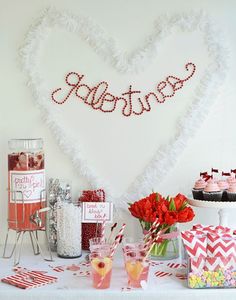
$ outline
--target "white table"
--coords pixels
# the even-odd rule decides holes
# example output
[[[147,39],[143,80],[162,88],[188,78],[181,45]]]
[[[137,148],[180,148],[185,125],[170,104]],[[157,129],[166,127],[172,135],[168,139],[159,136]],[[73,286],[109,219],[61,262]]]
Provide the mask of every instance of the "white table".
[[[154,299],[169,300],[206,300],[218,300],[216,299],[225,300],[236,300],[236,289],[204,289],[200,290],[189,289],[186,284],[185,280],[178,279],[174,276],[162,278],[155,277],[154,273],[161,268],[157,266],[151,267],[147,289],[134,289],[130,291],[121,291],[122,287],[126,286],[126,274],[123,267],[123,263],[121,257],[117,256],[114,264],[112,277],[111,288],[106,290],[96,290],[91,287],[91,279],[88,277],[79,277],[72,274],[76,273],[69,270],[59,273],[52,270],[49,265],[55,266],[76,264],[83,260],[82,258],[69,260],[57,258],[54,254],[55,258],[53,263],[43,261],[41,257],[32,255],[29,248],[27,255],[23,249],[20,266],[36,270],[47,270],[49,275],[53,275],[58,277],[59,282],[30,290],[23,290],[0,282],[0,300],[51,300],[55,299],[72,300],[114,300],[121,299],[150,300]],[[12,270],[13,266],[13,260],[0,258],[0,278],[13,274]]]

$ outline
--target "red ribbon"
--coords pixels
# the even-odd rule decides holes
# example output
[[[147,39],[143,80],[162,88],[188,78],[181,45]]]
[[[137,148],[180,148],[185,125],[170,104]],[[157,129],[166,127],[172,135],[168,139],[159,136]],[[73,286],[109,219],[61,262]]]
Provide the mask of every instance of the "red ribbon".
[[[179,235],[179,231],[177,230],[178,231],[173,231],[170,233],[166,233],[160,234],[159,238],[158,238],[157,242],[159,242],[162,240],[167,239],[174,239],[178,237]],[[143,232],[143,233],[145,236],[148,232],[149,231],[144,229]],[[160,241],[159,240],[160,238]]]

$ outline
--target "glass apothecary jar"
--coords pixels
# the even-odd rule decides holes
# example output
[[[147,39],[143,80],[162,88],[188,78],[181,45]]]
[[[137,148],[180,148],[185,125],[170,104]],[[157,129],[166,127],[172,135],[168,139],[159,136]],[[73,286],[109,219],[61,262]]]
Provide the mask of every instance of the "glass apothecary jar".
[[[49,178],[47,186],[48,190],[47,197],[48,205],[50,209],[47,220],[47,227],[49,242],[51,250],[52,251],[56,252],[57,250],[57,206],[58,202],[67,200],[71,201],[71,182],[65,179],[53,178]]]
[[[67,199],[59,200],[57,204],[57,253],[59,257],[68,258],[74,258],[82,256],[81,245],[81,208],[78,202],[73,202],[71,198]]]
[[[85,250],[89,250],[89,240],[92,238],[96,237],[100,237],[102,233],[102,224],[96,223],[82,223],[82,249]],[[96,190],[82,190],[79,196],[78,200],[83,206],[83,202],[105,202],[106,197],[105,193],[103,189],[100,189]]]
[[[9,229],[20,231],[41,229],[45,227],[45,214],[37,213],[37,211],[45,207],[46,200],[45,185],[44,153],[43,148],[43,139],[13,139],[8,142],[9,149],[8,158],[8,223]]]

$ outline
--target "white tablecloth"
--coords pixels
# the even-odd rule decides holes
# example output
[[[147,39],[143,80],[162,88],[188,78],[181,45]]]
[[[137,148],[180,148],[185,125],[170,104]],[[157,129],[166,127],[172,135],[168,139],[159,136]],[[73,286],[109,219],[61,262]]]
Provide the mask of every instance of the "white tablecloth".
[[[122,291],[122,287],[126,286],[127,279],[122,260],[118,254],[115,260],[113,270],[111,286],[110,289],[102,290],[93,289],[91,285],[91,279],[88,277],[79,277],[75,275],[75,272],[67,270],[59,273],[54,271],[49,265],[54,266],[68,266],[72,264],[77,264],[83,260],[83,258],[77,259],[61,259],[54,255],[54,262],[44,262],[40,256],[34,256],[31,252],[23,250],[20,266],[33,270],[41,270],[48,271],[48,275],[58,276],[58,282],[56,283],[29,290],[22,290],[13,286],[0,282],[0,300],[49,300],[57,299],[70,300],[116,300],[121,299],[150,300],[154,299],[169,300],[218,300],[216,299],[225,300],[236,300],[236,289],[189,289],[185,280],[181,280],[173,276],[161,278],[157,278],[154,273],[163,267],[157,266],[151,267],[147,288],[145,290],[141,289],[133,289],[129,291]],[[12,270],[13,266],[13,260],[0,258],[0,278],[15,274]]]

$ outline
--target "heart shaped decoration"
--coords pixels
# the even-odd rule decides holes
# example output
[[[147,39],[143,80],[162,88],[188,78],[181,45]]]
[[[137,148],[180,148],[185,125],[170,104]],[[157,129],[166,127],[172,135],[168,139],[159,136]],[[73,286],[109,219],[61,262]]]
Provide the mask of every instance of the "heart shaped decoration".
[[[23,195],[27,198],[28,198],[32,195],[32,191],[23,191]]]
[[[45,11],[42,17],[35,27],[29,32],[24,46],[21,51],[24,69],[29,74],[29,85],[38,104],[42,110],[45,119],[63,150],[70,156],[74,165],[95,189],[104,187],[117,206],[126,207],[128,201],[136,200],[147,194],[162,181],[167,173],[171,170],[190,139],[194,134],[209,112],[219,93],[219,89],[225,78],[228,65],[225,44],[219,37],[219,33],[214,27],[208,17],[201,13],[178,14],[159,18],[155,30],[149,37],[144,45],[134,52],[128,55],[118,47],[116,41],[107,35],[98,25],[93,23],[90,19],[59,12],[53,9]],[[83,149],[74,133],[67,127],[66,122],[71,119],[69,115],[63,118],[60,108],[53,106],[50,96],[53,88],[49,89],[43,76],[41,67],[44,47],[55,28],[59,28],[69,34],[79,38],[100,57],[106,61],[106,65],[125,76],[129,74],[137,74],[151,66],[161,45],[170,37],[179,32],[192,34],[196,32],[200,34],[207,53],[208,63],[202,71],[192,97],[192,101],[178,125],[178,133],[168,139],[164,146],[160,147],[156,150],[152,160],[143,168],[144,163],[137,168],[139,175],[132,182],[127,190],[121,195],[116,196],[107,182],[97,175],[86,160]],[[64,73],[58,74],[58,81],[65,73],[66,68],[64,65]],[[72,103],[71,110],[75,110],[76,106]],[[187,64],[188,58],[183,62]],[[121,163],[118,156],[117,161]],[[95,115],[96,112],[89,112]]]

